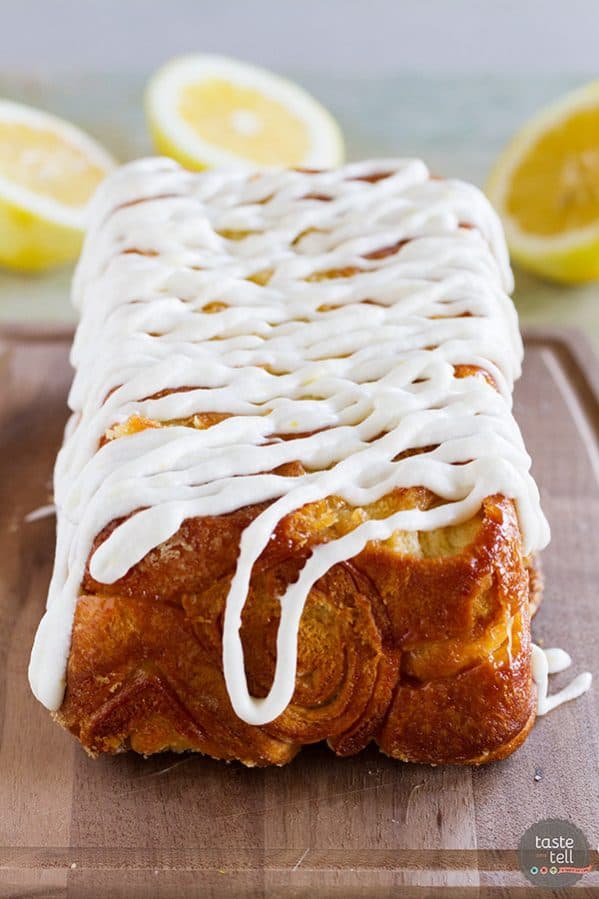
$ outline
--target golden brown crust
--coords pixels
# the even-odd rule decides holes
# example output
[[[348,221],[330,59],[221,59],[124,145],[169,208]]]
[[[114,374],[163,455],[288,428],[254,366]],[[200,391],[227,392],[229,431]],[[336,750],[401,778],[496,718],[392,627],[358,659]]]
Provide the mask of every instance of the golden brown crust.
[[[231,708],[222,673],[221,650],[222,615],[242,531],[263,507],[249,507],[225,516],[187,520],[172,539],[154,550],[111,587],[94,582],[87,572],[76,611],[64,702],[57,718],[93,754],[131,748],[146,754],[166,749],[199,751],[220,759],[239,759],[247,765],[285,764],[304,744],[325,739],[338,755],[354,754],[374,739],[385,753],[400,759],[420,762],[481,764],[510,754],[524,739],[534,721],[535,689],[531,678],[529,600],[540,592],[539,579],[521,554],[521,539],[513,504],[502,496],[489,497],[474,520],[430,534],[396,534],[389,542],[369,544],[360,555],[331,569],[310,592],[301,621],[296,689],[291,704],[279,718],[264,727],[251,727],[238,719]],[[279,596],[295,578],[313,546],[353,528],[364,518],[388,513],[388,508],[428,507],[438,500],[426,490],[400,490],[365,510],[352,509],[336,497],[307,506],[282,521],[255,568],[241,626],[248,680],[252,693],[264,696],[273,677]],[[114,528],[114,522],[95,540],[98,546]]]

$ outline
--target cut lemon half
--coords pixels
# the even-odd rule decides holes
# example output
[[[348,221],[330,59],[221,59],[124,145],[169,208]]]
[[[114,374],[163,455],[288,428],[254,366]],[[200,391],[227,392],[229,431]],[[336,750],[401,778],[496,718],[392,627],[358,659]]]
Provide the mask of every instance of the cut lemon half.
[[[94,141],[76,127],[56,117],[27,106],[0,99],[0,264],[13,268],[32,271],[74,260],[79,253],[86,222],[86,207],[92,193],[114,163],[111,157]]]
[[[599,81],[570,93],[535,117],[518,132],[501,155],[489,179],[487,193],[502,218],[513,259],[524,267],[543,276],[566,283],[576,283],[599,279]]]
[[[159,70],[150,81],[146,94],[146,113],[149,128],[158,151],[175,159],[188,168],[199,169],[212,167],[239,168],[278,166],[320,168],[336,166],[343,161],[344,151],[340,129],[330,114],[313,98],[297,85],[265,70],[220,56],[195,55],[174,59]]]

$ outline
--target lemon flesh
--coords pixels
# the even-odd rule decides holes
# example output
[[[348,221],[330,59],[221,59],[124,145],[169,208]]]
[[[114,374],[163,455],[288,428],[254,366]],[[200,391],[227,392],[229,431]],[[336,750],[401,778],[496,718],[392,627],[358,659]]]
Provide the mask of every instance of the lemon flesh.
[[[223,57],[199,55],[172,60],[150,80],[146,95],[146,111],[149,128],[158,150],[192,169],[215,167],[237,168],[282,166],[330,167],[340,163],[344,156],[341,133],[333,118],[316,100],[296,85],[265,70]]]
[[[68,123],[40,111],[7,101],[0,101],[0,264],[15,269],[34,271],[74,260],[79,253],[85,228],[85,213],[88,201],[99,183],[114,164],[108,154],[86,135]]]
[[[498,161],[487,186],[487,191],[503,220],[512,257],[524,267],[545,277],[565,283],[578,283],[599,279],[599,82],[582,88],[565,97],[536,117],[515,136]]]
[[[51,197],[59,202],[78,207],[87,201],[104,174],[104,170],[88,161],[82,149],[69,144],[57,134],[49,130],[39,129],[20,123],[0,121],[0,174],[5,178],[38,194]]]
[[[309,151],[309,138],[304,123],[280,103],[255,90],[215,78],[202,83],[186,85],[182,90],[179,111],[182,118],[200,137],[214,145],[226,147],[228,151],[257,164],[265,166],[281,164],[300,165]]]

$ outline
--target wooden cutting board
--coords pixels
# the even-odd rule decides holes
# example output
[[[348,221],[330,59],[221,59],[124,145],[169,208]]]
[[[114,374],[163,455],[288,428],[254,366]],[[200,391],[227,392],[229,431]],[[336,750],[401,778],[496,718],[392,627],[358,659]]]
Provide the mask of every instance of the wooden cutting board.
[[[526,882],[519,871],[515,849],[525,828],[544,817],[569,818],[582,829],[595,849],[599,841],[599,679],[590,693],[539,720],[524,747],[508,760],[478,769],[407,765],[385,758],[373,748],[343,761],[321,746],[308,748],[286,769],[249,770],[200,757],[167,755],[146,760],[130,755],[91,761],[70,736],[57,727],[29,692],[26,671],[33,635],[43,609],[53,556],[54,520],[50,517],[27,522],[27,514],[50,501],[50,477],[66,417],[65,400],[71,375],[67,360],[70,335],[59,332],[5,330],[0,333],[0,493],[0,896],[102,897],[271,896],[437,896],[442,885],[445,896],[524,895]],[[554,332],[529,334],[524,374],[516,390],[516,411],[531,455],[554,540],[542,557],[546,578],[546,600],[534,624],[534,638],[545,646],[560,645],[574,656],[573,670],[551,678],[554,691],[579,671],[599,669],[599,451],[599,373],[591,351],[580,335]],[[599,884],[597,851],[592,853],[595,872],[584,877],[578,895]]]

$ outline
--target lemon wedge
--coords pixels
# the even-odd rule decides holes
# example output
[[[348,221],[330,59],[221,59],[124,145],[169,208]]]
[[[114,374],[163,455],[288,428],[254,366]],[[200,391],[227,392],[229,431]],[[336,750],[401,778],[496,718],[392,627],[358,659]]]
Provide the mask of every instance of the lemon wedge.
[[[59,118],[24,105],[0,99],[0,265],[22,270],[33,271],[74,260],[79,253],[85,228],[86,209],[89,198],[114,162],[107,152],[79,129]]]
[[[527,269],[548,278],[565,283],[582,283],[599,278],[599,81],[570,93],[536,116],[518,132],[501,155],[489,179],[487,193],[502,218],[513,259]]]
[[[210,167],[237,168],[280,166],[318,168],[332,167],[343,161],[344,151],[340,129],[330,114],[314,99],[297,85],[265,70],[224,57],[209,55],[195,55],[174,59],[159,70],[150,81],[146,94],[146,113],[149,128],[158,151],[175,159],[188,168],[201,169]]]

